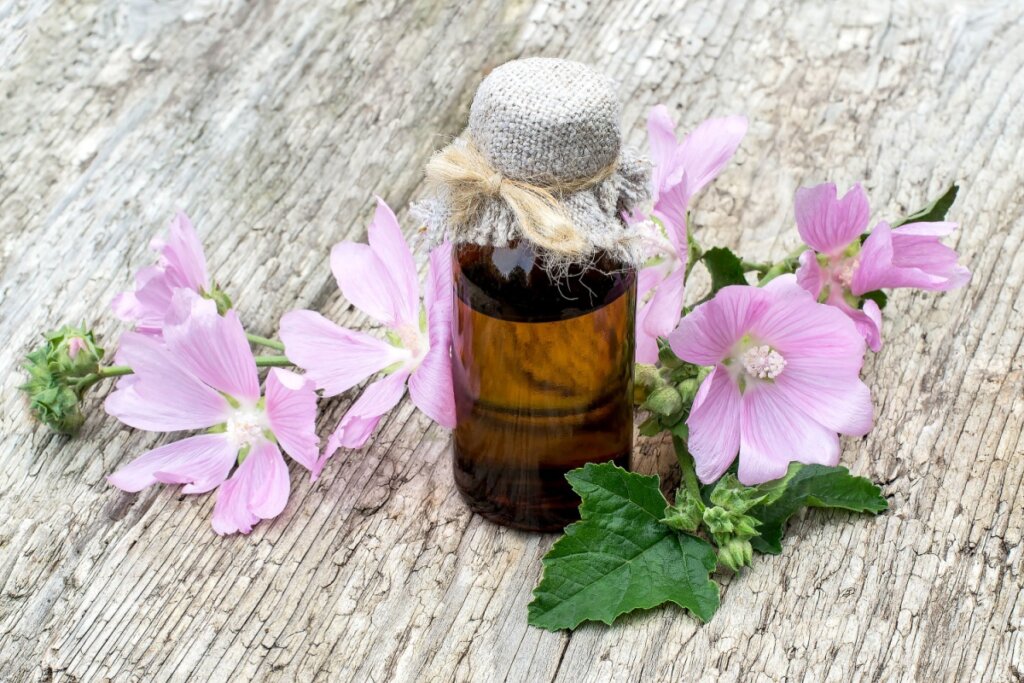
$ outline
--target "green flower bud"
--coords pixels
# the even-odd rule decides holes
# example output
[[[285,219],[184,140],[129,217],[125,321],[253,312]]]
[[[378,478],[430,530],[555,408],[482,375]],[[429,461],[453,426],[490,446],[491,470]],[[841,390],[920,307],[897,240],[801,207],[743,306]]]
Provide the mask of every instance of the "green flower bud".
[[[751,566],[753,550],[749,540],[732,539],[724,545],[719,547],[718,555],[718,559],[721,564],[736,572],[745,566]]]
[[[639,405],[645,402],[652,392],[666,385],[666,383],[657,367],[652,365],[636,363],[634,373],[634,404]]]
[[[674,529],[687,532],[695,532],[700,526],[705,507],[702,501],[689,495],[681,486],[676,495],[676,504],[666,508],[664,517],[661,522]]]
[[[678,391],[684,403],[692,403],[699,388],[699,382],[694,378],[690,378],[682,381],[677,386]]]
[[[657,415],[668,416],[676,414],[681,411],[684,406],[683,399],[675,388],[671,386],[664,386],[651,393],[643,406]]]
[[[732,514],[728,511],[721,507],[716,506],[705,509],[703,516],[704,523],[712,534],[717,537],[733,533],[735,528],[733,521]]]
[[[98,372],[105,351],[96,344],[93,333],[83,327],[67,326],[44,334],[45,344],[27,354],[24,367],[30,379],[19,387],[27,395],[32,412],[35,417],[58,432],[71,435],[76,433],[84,421],[84,417],[79,408],[81,394],[91,384],[87,379]]]

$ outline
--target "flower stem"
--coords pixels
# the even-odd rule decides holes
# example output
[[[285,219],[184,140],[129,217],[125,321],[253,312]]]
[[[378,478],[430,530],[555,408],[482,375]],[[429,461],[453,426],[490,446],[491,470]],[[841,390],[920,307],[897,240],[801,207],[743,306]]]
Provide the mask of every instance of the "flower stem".
[[[275,356],[256,356],[255,359],[257,367],[289,367],[293,366],[286,356],[280,355]]]
[[[682,483],[686,491],[698,502],[702,500],[699,481],[696,474],[694,460],[685,443],[679,437],[673,436],[673,442],[674,448],[682,473]]]
[[[251,343],[268,348],[271,348],[280,351],[284,351],[285,347],[284,344],[279,341],[249,333],[246,333],[246,337]]]
[[[765,272],[771,268],[771,264],[765,263],[760,263],[741,260],[740,265],[744,272],[749,272],[754,271]]]

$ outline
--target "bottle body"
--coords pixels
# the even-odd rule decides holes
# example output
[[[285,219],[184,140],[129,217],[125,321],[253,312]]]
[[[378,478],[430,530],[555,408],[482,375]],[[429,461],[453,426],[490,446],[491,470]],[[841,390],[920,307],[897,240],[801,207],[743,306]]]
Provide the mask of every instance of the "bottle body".
[[[579,500],[564,478],[565,473],[589,462],[613,461],[628,469],[632,449],[633,423],[632,397],[636,292],[636,272],[605,256],[556,278],[539,266],[532,248],[523,243],[505,248],[460,244],[453,249],[455,288],[453,374],[457,420],[453,442],[455,481],[471,509],[500,524],[532,530],[558,530],[578,517]]]

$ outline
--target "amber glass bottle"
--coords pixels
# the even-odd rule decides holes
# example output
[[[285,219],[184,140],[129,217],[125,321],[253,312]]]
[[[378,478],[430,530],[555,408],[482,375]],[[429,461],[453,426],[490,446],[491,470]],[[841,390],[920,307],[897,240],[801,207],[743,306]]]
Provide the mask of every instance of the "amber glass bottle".
[[[553,531],[578,518],[579,500],[563,476],[588,462],[613,461],[628,469],[632,447],[633,425],[632,397],[636,272],[604,255],[555,279],[540,266],[530,245],[522,243],[506,248],[461,244],[454,248],[455,297],[453,372],[457,417],[454,439],[454,477],[461,493],[473,510],[499,524],[533,530]]]

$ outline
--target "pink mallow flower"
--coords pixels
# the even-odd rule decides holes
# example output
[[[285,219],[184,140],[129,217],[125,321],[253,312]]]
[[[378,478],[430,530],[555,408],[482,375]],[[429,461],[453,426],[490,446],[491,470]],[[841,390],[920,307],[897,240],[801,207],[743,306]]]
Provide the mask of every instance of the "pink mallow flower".
[[[695,308],[669,337],[673,352],[683,360],[714,369],[700,386],[688,418],[689,448],[695,460],[697,476],[706,484],[718,480],[739,454],[738,478],[744,485],[755,485],[784,476],[791,461],[835,465],[839,458],[838,434],[864,435],[872,428],[872,407],[869,389],[859,378],[866,346],[850,320],[833,307],[820,304],[796,284],[793,274],[774,279],[766,287],[731,286],[720,289],[712,300]]]
[[[657,222],[640,223],[649,260],[638,276],[638,296],[641,302],[637,310],[636,333],[636,360],[642,363],[656,363],[658,356],[657,338],[666,336],[679,322],[684,301],[684,282],[688,251],[686,218],[691,198],[717,176],[734,154],[747,130],[747,120],[741,116],[730,116],[705,120],[679,143],[667,107],[659,104],[650,111],[648,119],[650,154],[653,163],[652,180],[653,209],[651,215]],[[632,215],[630,221],[642,220],[643,215]]]
[[[861,245],[860,237],[868,228],[869,208],[867,195],[858,183],[839,200],[834,183],[798,189],[795,199],[796,222],[801,238],[811,248],[801,255],[797,278],[800,285],[821,301],[841,310],[852,319],[872,350],[878,352],[881,347],[881,312],[877,304],[863,295],[881,289],[907,287],[936,291],[944,291],[963,286],[970,278],[970,271],[957,264],[957,252],[939,242],[940,238],[953,232],[958,225],[950,222],[910,223],[894,229],[881,221]]]
[[[203,429],[209,431],[165,445],[143,454],[108,477],[110,484],[133,493],[156,483],[182,484],[185,494],[199,494],[220,486],[211,524],[218,534],[249,533],[258,520],[276,517],[284,508],[289,496],[289,473],[279,447],[310,471],[317,460],[318,440],[315,433],[316,395],[313,382],[289,371],[273,368],[266,379],[265,396],[261,396],[257,367],[242,326],[234,310],[220,317],[213,301],[200,298],[189,290],[177,289],[171,300],[172,309],[161,338],[130,331],[122,335],[118,356],[135,370],[130,382],[122,382],[105,401],[106,411],[127,425],[144,430],[166,432]]]
[[[136,289],[131,292],[123,292],[115,297],[111,305],[113,312],[122,320],[133,323],[137,332],[160,335],[166,316],[171,308],[171,299],[175,290],[181,288],[204,294],[213,291],[202,246],[186,213],[178,212],[171,222],[165,238],[153,238],[149,247],[158,253],[157,264],[139,269],[136,275]]]
[[[455,427],[455,411],[451,372],[452,277],[450,247],[446,242],[430,253],[428,280],[421,308],[417,271],[413,256],[392,210],[380,198],[368,234],[369,244],[342,242],[334,246],[330,257],[332,271],[344,296],[356,307],[386,327],[385,339],[339,326],[315,312],[303,309],[289,312],[281,320],[280,333],[289,360],[305,370],[327,397],[340,394],[381,371],[384,376],[370,384],[345,415],[329,440],[313,476],[317,477],[325,461],[340,447],[356,449],[364,445],[384,414],[396,406],[408,387],[413,404],[444,427]]]

